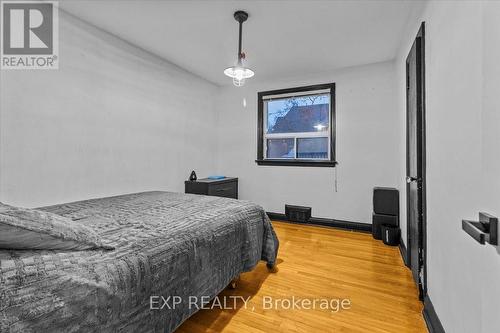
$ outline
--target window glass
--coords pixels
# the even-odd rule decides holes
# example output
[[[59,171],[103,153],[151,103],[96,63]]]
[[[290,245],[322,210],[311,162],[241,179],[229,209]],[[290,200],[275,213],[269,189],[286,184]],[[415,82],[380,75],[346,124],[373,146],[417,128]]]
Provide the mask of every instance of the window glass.
[[[295,154],[294,139],[292,138],[285,138],[281,139],[267,139],[267,158],[286,158],[291,159],[295,158]]]
[[[328,159],[328,137],[319,137],[317,138],[297,138],[297,158],[310,159]]]
[[[267,133],[286,133],[309,132],[328,131],[329,128],[330,94],[318,94],[308,96],[292,97],[267,101]]]

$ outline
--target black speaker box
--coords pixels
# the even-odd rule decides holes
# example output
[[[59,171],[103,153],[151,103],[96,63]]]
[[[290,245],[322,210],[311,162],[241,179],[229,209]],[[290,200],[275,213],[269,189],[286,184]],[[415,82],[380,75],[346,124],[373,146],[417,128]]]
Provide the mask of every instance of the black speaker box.
[[[389,215],[379,214],[373,213],[372,218],[372,234],[375,239],[382,239],[382,230],[381,232],[382,225],[388,225],[398,227],[399,225],[398,216],[393,215]]]
[[[398,190],[394,188],[380,187],[375,187],[373,191],[373,212],[377,214],[394,215],[399,216],[399,195]]]
[[[312,208],[310,207],[299,206],[289,205],[285,204],[285,214],[287,218],[289,221],[305,223],[309,222],[310,217],[311,219],[311,214]]]

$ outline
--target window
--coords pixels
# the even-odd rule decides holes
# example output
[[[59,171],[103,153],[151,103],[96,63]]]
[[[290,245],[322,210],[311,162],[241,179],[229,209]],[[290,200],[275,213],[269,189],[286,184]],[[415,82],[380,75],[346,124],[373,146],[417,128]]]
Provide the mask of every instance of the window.
[[[324,166],[335,167],[335,83],[263,92],[258,93],[258,154],[256,162],[260,165]]]

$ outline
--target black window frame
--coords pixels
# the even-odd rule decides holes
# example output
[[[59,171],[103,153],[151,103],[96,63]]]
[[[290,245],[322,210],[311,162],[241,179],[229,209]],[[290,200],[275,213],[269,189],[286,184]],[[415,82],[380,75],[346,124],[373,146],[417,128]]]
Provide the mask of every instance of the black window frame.
[[[254,161],[259,165],[286,166],[297,166],[320,167],[335,167],[337,163],[335,158],[336,152],[336,141],[335,130],[336,126],[335,109],[336,102],[335,87],[335,83],[329,83],[325,84],[321,84],[298,87],[259,92],[258,93],[258,108],[257,131],[257,159]],[[264,159],[264,114],[264,96],[285,94],[302,93],[310,91],[324,90],[329,88],[330,92],[330,160],[299,159]]]

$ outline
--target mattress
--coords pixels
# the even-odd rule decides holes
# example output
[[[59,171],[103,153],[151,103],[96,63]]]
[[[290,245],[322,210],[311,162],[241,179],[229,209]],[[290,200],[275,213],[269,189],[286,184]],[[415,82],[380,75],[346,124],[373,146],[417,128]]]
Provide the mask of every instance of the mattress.
[[[116,250],[64,251],[34,251],[0,250],[0,332],[172,332],[185,320],[199,309],[187,300],[193,297],[201,301],[215,297],[239,274],[250,270],[262,259],[271,267],[275,264],[279,243],[267,216],[261,207],[250,202],[224,198],[165,192],[146,192],[63,204],[38,209],[77,220],[97,231],[106,243],[114,246]],[[152,300],[166,299],[170,296],[182,301],[173,308],[152,307]]]

